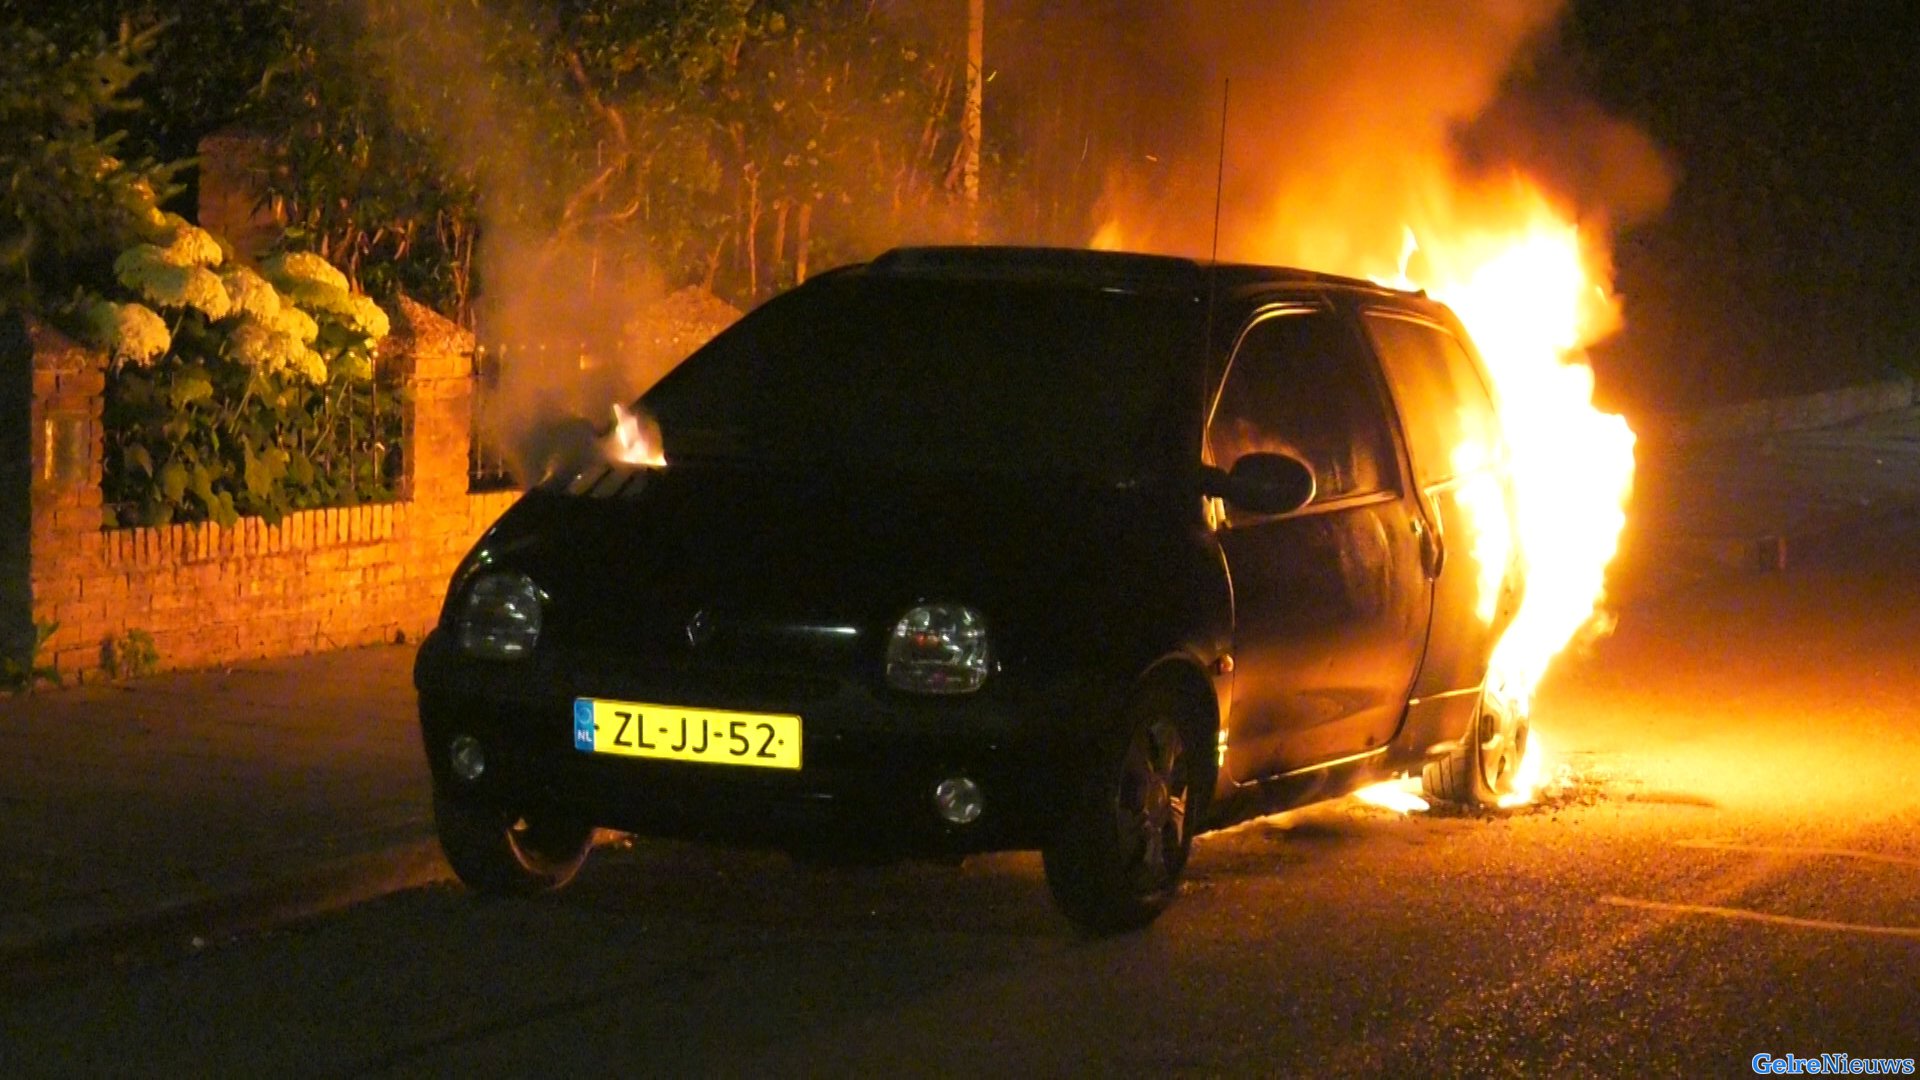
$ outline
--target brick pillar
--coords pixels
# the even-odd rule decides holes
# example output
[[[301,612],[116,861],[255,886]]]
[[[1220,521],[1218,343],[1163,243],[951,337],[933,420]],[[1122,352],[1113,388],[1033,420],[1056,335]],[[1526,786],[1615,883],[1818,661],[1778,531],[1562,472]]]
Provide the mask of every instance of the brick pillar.
[[[0,656],[24,664],[33,643],[32,617],[31,558],[32,505],[33,352],[24,321],[16,314],[0,315]]]
[[[406,426],[407,497],[432,517],[444,513],[466,515],[469,480],[469,455],[472,421],[474,339],[471,334],[425,307],[403,297],[397,301],[393,333],[384,345],[382,357],[394,364],[413,388]]]
[[[61,624],[47,648],[47,657],[61,661],[62,670],[86,663],[91,652],[97,652],[107,614],[97,602],[90,605],[81,598],[81,577],[104,560],[101,478],[102,418],[106,359],[36,320],[26,324],[32,355],[32,403],[29,412],[30,507],[29,549],[32,622]]]
[[[272,156],[270,138],[243,129],[229,128],[204,137],[198,144],[199,167],[197,171],[197,224],[226,239],[244,259],[255,260],[267,253],[284,232],[286,224],[279,201],[263,203],[261,196],[265,189]]]

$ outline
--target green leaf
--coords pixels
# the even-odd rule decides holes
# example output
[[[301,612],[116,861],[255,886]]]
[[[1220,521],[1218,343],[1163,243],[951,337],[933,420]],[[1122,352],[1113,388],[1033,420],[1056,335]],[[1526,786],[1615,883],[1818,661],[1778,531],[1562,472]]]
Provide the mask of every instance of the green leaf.
[[[212,486],[212,475],[204,464],[196,464],[191,468],[188,489],[211,511],[217,501]]]
[[[210,514],[213,520],[224,527],[232,527],[237,521],[239,516],[231,495],[226,492],[221,492],[211,503],[209,508]]]
[[[274,479],[266,462],[261,456],[255,454],[249,446],[244,452],[244,482],[248,494],[256,499],[265,499],[272,488]]]
[[[117,386],[121,400],[131,408],[140,409],[152,405],[154,391],[152,382],[149,378],[123,368],[117,379]]]
[[[150,452],[144,445],[136,443],[127,446],[123,452],[123,460],[126,466],[130,470],[137,468],[140,472],[150,477],[154,474],[154,466]]]
[[[184,496],[188,488],[190,478],[187,470],[176,461],[171,461],[161,468],[157,478],[161,493],[168,504],[178,504]]]
[[[173,376],[169,390],[169,399],[175,409],[183,409],[195,402],[213,397],[214,387],[211,379],[204,369],[189,366]]]
[[[302,490],[309,488],[314,484],[316,472],[312,461],[305,451],[290,453],[286,466],[287,477],[291,485]]]

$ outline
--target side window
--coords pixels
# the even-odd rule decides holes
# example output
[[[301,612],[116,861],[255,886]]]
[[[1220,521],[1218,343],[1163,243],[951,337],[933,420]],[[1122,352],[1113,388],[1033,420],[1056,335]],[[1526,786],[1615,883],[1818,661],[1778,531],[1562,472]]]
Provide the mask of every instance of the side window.
[[[1209,429],[1208,443],[1214,464],[1224,470],[1249,451],[1288,452],[1310,464],[1317,480],[1316,504],[1394,487],[1396,478],[1390,428],[1368,369],[1372,363],[1359,343],[1333,314],[1321,311],[1298,311],[1261,317],[1244,332],[1230,364]]]
[[[1477,364],[1451,332],[1433,324],[1382,311],[1365,313],[1364,326],[1381,358],[1391,389],[1398,403],[1412,453],[1416,481],[1424,487],[1447,480],[1478,463],[1491,460],[1501,442],[1499,421],[1483,376]]]

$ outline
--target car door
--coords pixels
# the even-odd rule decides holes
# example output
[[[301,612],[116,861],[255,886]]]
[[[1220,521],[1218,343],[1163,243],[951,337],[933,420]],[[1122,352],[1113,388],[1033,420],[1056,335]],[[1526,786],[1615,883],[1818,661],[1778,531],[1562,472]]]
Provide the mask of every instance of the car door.
[[[1483,371],[1458,328],[1432,316],[1387,307],[1363,310],[1360,320],[1380,362],[1401,419],[1413,466],[1413,483],[1437,527],[1444,549],[1443,568],[1435,585],[1430,644],[1414,694],[1421,708],[1437,708],[1450,699],[1472,699],[1482,683],[1492,645],[1517,610],[1520,551],[1512,530],[1512,494],[1500,421]]]
[[[1211,464],[1229,470],[1240,455],[1255,451],[1287,452],[1309,464],[1317,481],[1311,503],[1288,515],[1258,515],[1224,506],[1214,515],[1232,583],[1234,607],[1234,682],[1227,727],[1225,767],[1236,782],[1259,780],[1382,748],[1397,730],[1425,642],[1431,601],[1418,510],[1402,479],[1383,391],[1355,327],[1325,305],[1313,302],[1275,305],[1257,312],[1238,336],[1209,421],[1206,450]]]

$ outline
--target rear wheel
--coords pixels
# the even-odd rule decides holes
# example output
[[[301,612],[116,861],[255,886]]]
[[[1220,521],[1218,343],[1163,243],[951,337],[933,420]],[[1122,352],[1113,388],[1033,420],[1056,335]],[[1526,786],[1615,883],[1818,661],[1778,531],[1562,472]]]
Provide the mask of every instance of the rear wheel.
[[[1483,692],[1472,726],[1460,747],[1446,757],[1424,766],[1421,784],[1428,797],[1468,806],[1498,806],[1501,798],[1513,793],[1528,741],[1529,725],[1525,716],[1494,694]]]
[[[550,811],[518,814],[474,800],[436,792],[434,802],[436,832],[445,857],[461,881],[477,891],[501,895],[528,896],[559,889],[570,882],[586,860],[592,845],[594,827],[568,816]]]
[[[1101,750],[1072,793],[1059,836],[1042,852],[1047,881],[1058,906],[1074,923],[1095,934],[1118,933],[1143,927],[1155,919],[1174,898],[1189,854],[1198,806],[1196,778],[1202,775],[1175,711],[1165,704],[1143,699],[1131,708],[1125,728]]]

